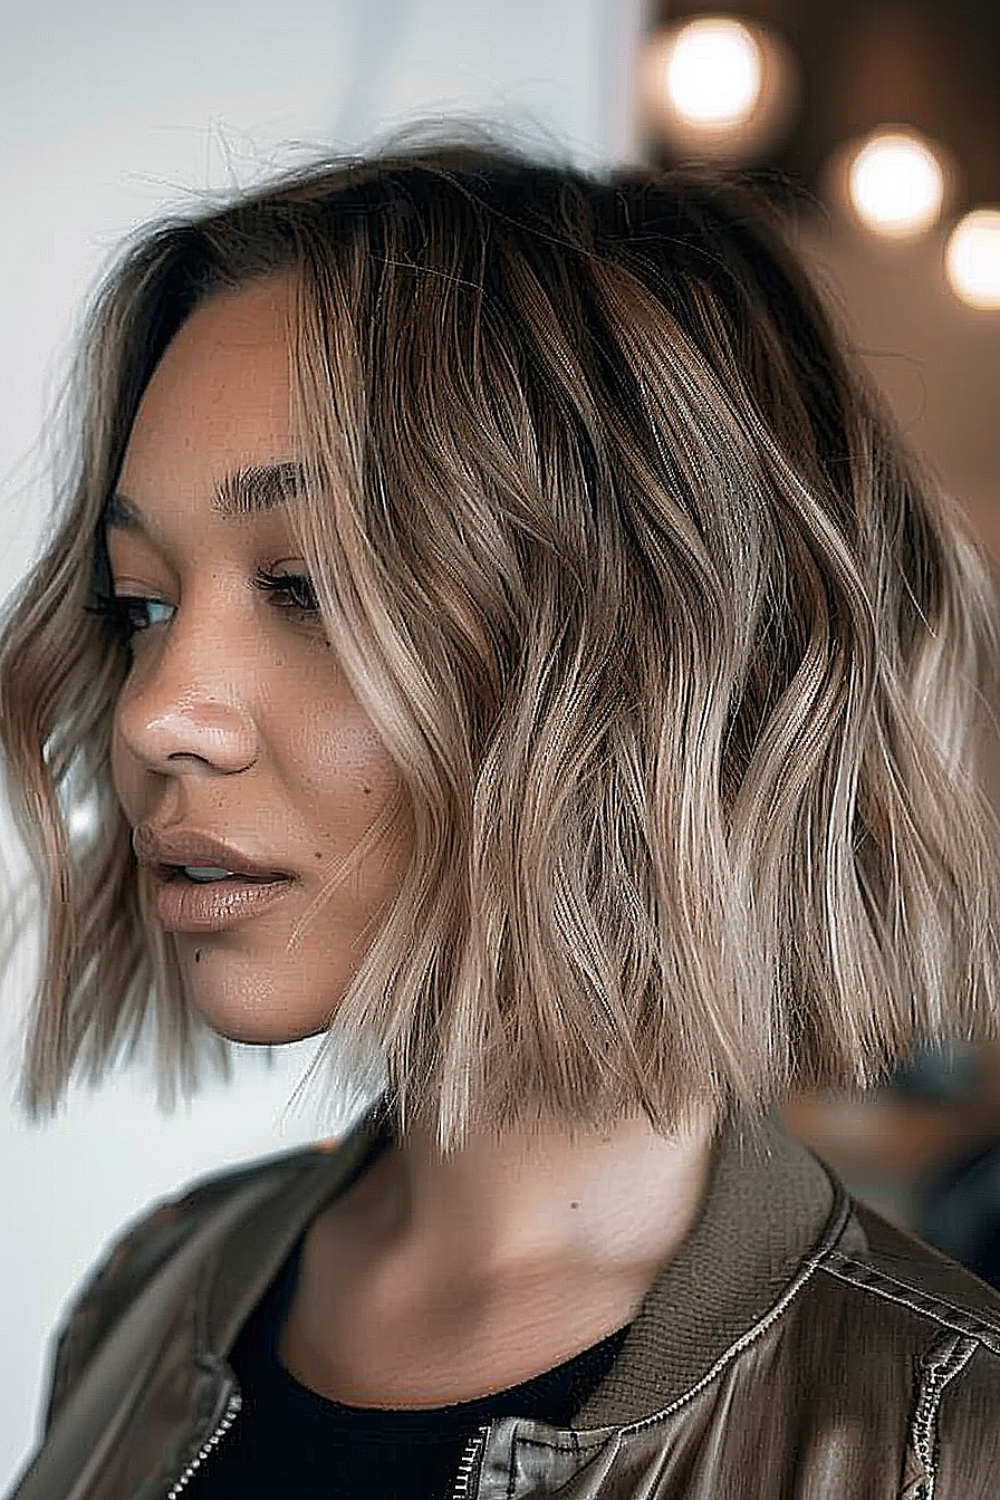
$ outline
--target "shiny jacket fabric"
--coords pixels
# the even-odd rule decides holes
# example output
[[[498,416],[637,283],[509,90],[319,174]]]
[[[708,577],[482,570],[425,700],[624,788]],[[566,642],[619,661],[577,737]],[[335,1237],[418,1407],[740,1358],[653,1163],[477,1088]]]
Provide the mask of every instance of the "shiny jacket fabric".
[[[997,1500],[1000,1495],[1000,1294],[851,1200],[835,1177],[772,1120],[755,1129],[730,1130],[718,1143],[708,1194],[697,1224],[639,1307],[615,1365],[566,1430],[514,1416],[495,1421],[471,1441],[454,1480],[455,1500],[626,1500]],[[288,1152],[201,1179],[129,1226],[81,1290],[59,1335],[41,1442],[9,1500],[179,1500],[189,1479],[240,1416],[240,1392],[226,1356],[246,1320],[317,1210],[358,1176],[384,1143],[370,1114],[341,1142]]]

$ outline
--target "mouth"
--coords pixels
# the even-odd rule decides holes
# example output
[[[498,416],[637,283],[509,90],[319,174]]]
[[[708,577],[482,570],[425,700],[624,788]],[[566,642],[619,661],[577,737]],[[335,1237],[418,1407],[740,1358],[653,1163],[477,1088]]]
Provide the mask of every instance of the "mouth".
[[[286,898],[295,889],[296,881],[288,876],[249,876],[237,873],[218,878],[198,880],[185,873],[183,867],[163,866],[157,868],[152,904],[165,930],[177,932],[218,932],[238,926]]]
[[[259,885],[276,883],[290,878],[276,872],[264,875],[253,875],[235,871],[223,877],[201,878],[190,875],[183,865],[160,865],[155,867],[156,879],[168,883],[179,881],[198,886],[221,887],[243,884]]]

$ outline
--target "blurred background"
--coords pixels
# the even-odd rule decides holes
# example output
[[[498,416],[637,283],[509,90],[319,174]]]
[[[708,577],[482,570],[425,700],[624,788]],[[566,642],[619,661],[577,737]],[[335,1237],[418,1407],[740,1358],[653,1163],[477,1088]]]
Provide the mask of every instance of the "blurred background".
[[[580,165],[718,159],[769,173],[801,249],[850,341],[867,363],[910,440],[984,543],[1000,578],[1000,24],[996,0],[680,5],[632,0],[338,0],[177,0],[167,8],[145,0],[35,1],[0,16],[4,206],[0,432],[0,591],[5,595],[32,564],[47,525],[54,408],[84,304],[123,239],[146,222],[328,151],[360,151],[411,117],[459,116],[491,121],[521,145],[564,148]],[[236,1047],[236,1074],[168,1117],[158,1112],[150,1077],[138,1068],[93,1092],[81,1082],[55,1122],[30,1128],[14,1109],[26,1001],[37,983],[39,922],[26,911],[21,945],[0,976],[0,1204],[0,1489],[12,1480],[38,1438],[56,1328],[80,1280],[126,1221],[199,1175],[315,1139],[316,1128],[287,1105],[316,1048],[315,1040],[275,1050],[268,1068],[260,1049]],[[790,1102],[785,1119],[873,1205],[1000,1285],[1000,1058],[986,1049],[950,1046],[918,1053],[889,1085],[863,1100],[805,1098]],[[5,807],[0,807],[0,856],[8,885],[22,880],[28,865]],[[988,790],[1000,809],[1000,737],[987,768]]]

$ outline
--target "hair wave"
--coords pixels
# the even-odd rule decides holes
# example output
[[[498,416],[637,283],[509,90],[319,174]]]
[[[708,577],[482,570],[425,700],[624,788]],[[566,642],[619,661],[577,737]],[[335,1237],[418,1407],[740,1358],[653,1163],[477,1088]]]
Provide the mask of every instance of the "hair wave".
[[[746,178],[631,169],[591,174],[496,144],[455,140],[316,164],[221,206],[144,231],[106,279],[84,332],[74,470],[61,487],[45,550],[6,605],[0,636],[0,729],[13,812],[47,906],[44,962],[25,1049],[22,1100],[32,1118],[54,1110],[76,1065],[96,1079],[153,1024],[161,1103],[196,1089],[203,1059],[227,1068],[229,1048],[188,1005],[170,937],[151,922],[108,763],[112,715],[129,657],[85,607],[108,571],[99,528],[143,387],[171,336],[202,299],[269,273],[293,278],[296,442],[313,482],[291,512],[333,649],[403,776],[415,819],[412,862],[332,1020],[317,1061],[329,1086],[365,1036],[378,1040],[399,1120],[421,1119],[451,1148],[471,1129],[539,1114],[598,1126],[639,1111],[668,1133],[699,1109],[758,1112],[793,1087],[865,1087],[923,1038],[1000,1035],[998,823],[982,787],[984,692],[1000,660],[997,594],[982,546],[906,451],[787,244],[779,219]],[[97,809],[94,837],[73,841],[67,819],[86,800]]]

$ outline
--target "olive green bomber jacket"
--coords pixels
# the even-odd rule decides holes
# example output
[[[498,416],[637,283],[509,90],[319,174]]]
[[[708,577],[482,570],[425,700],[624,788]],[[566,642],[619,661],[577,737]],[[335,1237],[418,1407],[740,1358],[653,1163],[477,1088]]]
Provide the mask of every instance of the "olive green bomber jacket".
[[[496,1420],[472,1439],[455,1478],[454,1500],[769,1500],[1000,1500],[1000,1294],[850,1199],[837,1179],[777,1123],[767,1120],[757,1131],[729,1131],[718,1145],[705,1204],[692,1232],[645,1296],[610,1372],[565,1430],[516,1416]],[[381,1142],[370,1114],[339,1144],[297,1149],[200,1179],[128,1225],[75,1298],[58,1337],[42,1438],[8,1500],[179,1500],[191,1475],[241,1415],[239,1385],[225,1358],[245,1321],[317,1210],[363,1171]]]

